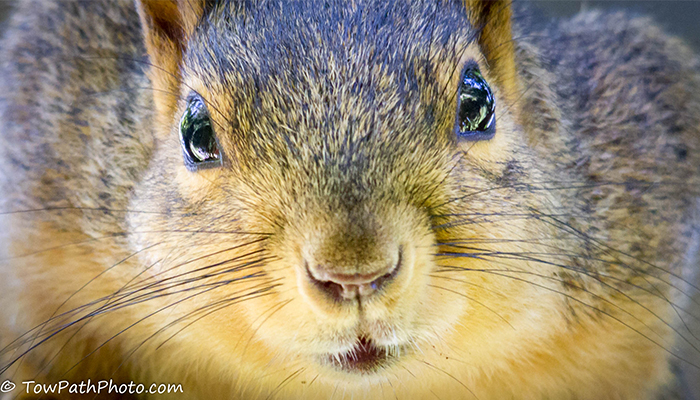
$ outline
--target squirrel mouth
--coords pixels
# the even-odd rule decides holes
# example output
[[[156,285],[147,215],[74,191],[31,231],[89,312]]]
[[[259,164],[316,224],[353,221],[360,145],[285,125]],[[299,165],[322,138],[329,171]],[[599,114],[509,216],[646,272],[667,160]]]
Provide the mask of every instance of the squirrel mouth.
[[[388,348],[374,345],[370,339],[365,337],[360,337],[353,348],[346,352],[339,354],[328,355],[327,362],[335,368],[348,372],[366,374],[374,372],[384,366],[394,357]]]

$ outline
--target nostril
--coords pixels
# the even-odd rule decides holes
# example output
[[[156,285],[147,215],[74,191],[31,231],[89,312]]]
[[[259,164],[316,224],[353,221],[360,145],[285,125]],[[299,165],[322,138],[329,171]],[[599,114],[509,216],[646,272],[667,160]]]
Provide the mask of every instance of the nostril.
[[[401,267],[402,259],[402,254],[401,249],[399,249],[397,261],[388,264],[384,267],[372,272],[349,274],[332,270],[324,265],[318,264],[311,268],[307,262],[306,267],[307,273],[311,281],[320,289],[337,300],[346,300],[369,296],[385,287],[398,273]]]

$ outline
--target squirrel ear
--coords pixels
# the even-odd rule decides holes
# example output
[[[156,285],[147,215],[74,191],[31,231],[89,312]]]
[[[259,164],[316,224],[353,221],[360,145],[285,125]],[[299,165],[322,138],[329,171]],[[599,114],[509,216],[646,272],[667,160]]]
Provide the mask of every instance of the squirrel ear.
[[[179,70],[183,51],[186,46],[188,38],[192,33],[203,14],[206,0],[135,0],[141,22],[144,40],[151,64],[150,75],[154,88],[155,105],[159,115],[166,116],[169,110],[173,110],[175,106],[179,92]]]
[[[478,31],[478,43],[489,65],[489,72],[496,77],[497,83],[505,93],[506,97],[512,100],[517,92],[517,85],[515,55],[515,47],[513,42],[511,22],[512,16],[511,4],[513,0],[462,0],[466,6],[471,23]]]

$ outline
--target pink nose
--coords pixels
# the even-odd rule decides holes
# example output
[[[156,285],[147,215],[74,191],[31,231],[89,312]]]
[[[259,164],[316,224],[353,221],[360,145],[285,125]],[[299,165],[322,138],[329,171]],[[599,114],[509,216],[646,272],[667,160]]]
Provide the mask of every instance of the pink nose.
[[[327,268],[323,265],[317,265],[314,267],[307,266],[307,271],[310,278],[320,289],[338,300],[346,300],[369,296],[381,289],[395,277],[400,269],[401,263],[401,252],[399,249],[398,259],[395,261],[388,262],[383,266],[371,272],[363,273],[348,274],[334,271]]]

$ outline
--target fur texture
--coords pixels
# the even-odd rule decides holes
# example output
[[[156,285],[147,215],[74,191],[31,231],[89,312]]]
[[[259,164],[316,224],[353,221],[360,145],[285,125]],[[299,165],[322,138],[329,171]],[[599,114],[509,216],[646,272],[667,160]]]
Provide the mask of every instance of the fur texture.
[[[685,321],[698,318],[686,303],[698,289],[688,284],[697,265],[698,225],[697,202],[700,120],[700,63],[687,47],[643,19],[593,12],[535,31],[524,12],[506,2],[397,0],[213,2],[144,0],[136,3],[30,1],[21,5],[2,44],[0,165],[2,169],[0,356],[3,377],[49,383],[64,379],[181,383],[185,393],[156,398],[219,399],[654,399],[675,385],[668,361],[684,362],[675,342],[699,343]],[[457,88],[464,65],[476,62],[497,99],[496,135],[488,141],[465,141],[454,134]],[[193,172],[184,167],[178,134],[179,121],[193,92],[205,99],[222,153],[222,166]],[[309,276],[317,264],[347,274],[367,274],[387,263],[399,263],[398,273],[375,295],[334,302]],[[353,371],[344,368],[366,345],[383,354],[369,367]]]

